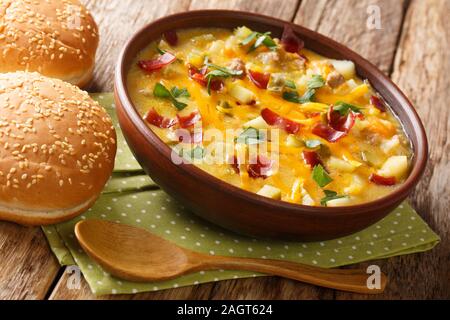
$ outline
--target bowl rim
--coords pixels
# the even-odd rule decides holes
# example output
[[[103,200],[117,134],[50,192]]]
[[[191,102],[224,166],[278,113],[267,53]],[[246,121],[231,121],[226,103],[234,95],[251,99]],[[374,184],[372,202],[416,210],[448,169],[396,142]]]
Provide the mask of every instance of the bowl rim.
[[[412,103],[393,81],[370,62],[349,48],[332,39],[317,32],[291,22],[257,13],[237,10],[215,9],[205,9],[176,13],[159,18],[145,25],[132,35],[121,51],[116,64],[114,80],[114,86],[115,98],[120,100],[121,107],[132,124],[150,145],[151,143],[167,161],[171,161],[171,148],[162,141],[145,122],[143,118],[132,102],[127,90],[127,69],[124,61],[127,53],[137,40],[149,29],[155,25],[172,20],[187,18],[193,19],[197,16],[213,15],[219,18],[223,15],[235,15],[251,17],[261,20],[268,20],[272,26],[278,25],[289,25],[296,29],[320,39],[318,42],[325,41],[331,46],[354,62],[357,66],[364,64],[364,68],[375,78],[381,79],[383,86],[396,95],[392,99],[397,100],[398,104],[412,124],[412,133],[417,139],[418,143],[413,146],[415,160],[408,177],[399,188],[385,196],[372,201],[354,205],[334,207],[310,206],[271,199],[240,188],[221,180],[192,164],[184,163],[175,166],[185,174],[196,178],[211,187],[253,203],[263,204],[269,209],[282,209],[313,216],[321,215],[346,216],[377,208],[387,207],[407,197],[411,190],[417,183],[423,174],[428,158],[428,143],[424,127]],[[395,113],[403,127],[403,121],[394,109]],[[412,144],[412,140],[407,133],[408,138]]]

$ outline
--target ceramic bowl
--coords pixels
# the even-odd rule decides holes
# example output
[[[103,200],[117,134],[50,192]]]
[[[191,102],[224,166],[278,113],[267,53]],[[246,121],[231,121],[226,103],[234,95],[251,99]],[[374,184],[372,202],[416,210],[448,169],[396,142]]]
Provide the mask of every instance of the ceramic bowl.
[[[368,80],[390,105],[402,124],[412,144],[414,154],[409,177],[398,189],[378,200],[358,205],[342,207],[311,207],[273,200],[246,191],[226,183],[212,176],[191,164],[176,165],[171,160],[171,150],[146,124],[131,100],[126,85],[127,73],[136,55],[152,41],[160,37],[163,32],[170,30],[197,27],[217,27],[232,28],[244,25],[258,31],[271,31],[274,37],[280,37],[284,25],[290,23],[270,17],[247,12],[220,10],[201,10],[176,14],[151,22],[131,37],[120,54],[115,73],[115,96],[119,121],[125,137],[136,158],[151,178],[164,190],[196,214],[213,223],[235,232],[258,237],[292,239],[306,241],[330,239],[353,233],[369,226],[384,217],[401,203],[408,195],[420,179],[426,164],[428,151],[426,135],[422,124],[412,104],[393,82],[372,64],[348,48],[318,33],[297,25],[291,24],[294,30],[300,38],[304,40],[306,48],[310,49],[330,58],[351,60],[355,63],[358,75]]]

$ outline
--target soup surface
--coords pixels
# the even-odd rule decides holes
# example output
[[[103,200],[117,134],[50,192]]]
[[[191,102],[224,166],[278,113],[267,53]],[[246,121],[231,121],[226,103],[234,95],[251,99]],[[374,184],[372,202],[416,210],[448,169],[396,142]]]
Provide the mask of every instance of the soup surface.
[[[238,187],[271,198],[311,206],[343,206],[367,202],[385,196],[400,186],[408,175],[412,153],[409,142],[401,126],[382,97],[367,82],[356,77],[354,62],[329,59],[303,48],[303,42],[297,38],[290,28],[285,29],[281,39],[272,38],[270,33],[259,33],[242,26],[234,30],[197,28],[167,32],[159,40],[149,44],[137,57],[128,75],[127,84],[132,99],[153,131],[178,155],[218,178]],[[174,162],[181,158],[174,156]]]

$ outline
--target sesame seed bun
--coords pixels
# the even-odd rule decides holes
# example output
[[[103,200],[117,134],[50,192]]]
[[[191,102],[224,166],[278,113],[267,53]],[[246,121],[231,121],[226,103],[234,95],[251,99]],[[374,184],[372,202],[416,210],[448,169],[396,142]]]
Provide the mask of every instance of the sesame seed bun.
[[[60,79],[82,87],[88,84],[92,77],[95,61],[95,56],[99,41],[98,28],[90,13],[76,0],[0,0],[0,17],[2,21],[0,28],[0,72],[29,71],[35,71],[47,76]]]
[[[77,87],[57,79],[48,78],[37,73],[16,72],[0,74],[0,220],[6,220],[28,225],[40,225],[57,223],[73,217],[89,208],[99,196],[113,169],[116,150],[116,135],[112,122],[105,110],[86,93]]]

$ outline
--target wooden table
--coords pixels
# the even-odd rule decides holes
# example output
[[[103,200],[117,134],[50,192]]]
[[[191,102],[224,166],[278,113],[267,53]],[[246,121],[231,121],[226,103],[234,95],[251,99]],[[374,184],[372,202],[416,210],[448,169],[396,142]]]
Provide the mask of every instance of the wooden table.
[[[318,31],[347,45],[377,65],[395,81],[413,101],[426,127],[430,146],[430,159],[424,176],[411,198],[415,207],[430,225],[442,238],[442,243],[430,252],[376,261],[389,278],[388,288],[382,296],[365,296],[334,291],[274,277],[224,281],[151,293],[101,297],[108,299],[352,299],[381,298],[408,299],[450,298],[450,176],[449,158],[450,150],[450,140],[447,136],[450,131],[450,106],[448,102],[450,65],[450,0],[221,0],[83,0],[85,4],[90,8],[100,28],[101,40],[94,83],[89,91],[111,91],[113,84],[113,72],[118,54],[124,43],[136,29],[157,18],[175,12],[205,8],[224,8],[254,11],[297,23]],[[40,228],[28,228],[9,223],[0,223],[0,299],[95,299],[84,280],[80,289],[69,290],[66,285],[69,276],[65,267],[61,268],[52,254]],[[371,14],[377,14],[378,8],[381,18],[381,29],[367,28],[367,21]]]

